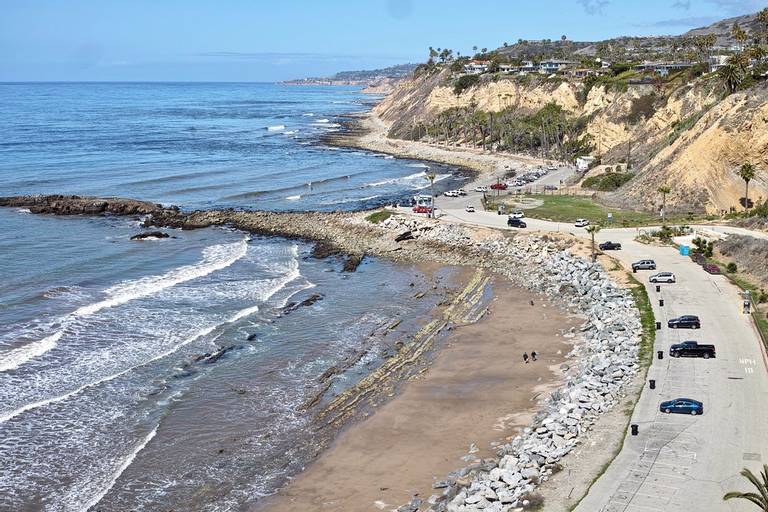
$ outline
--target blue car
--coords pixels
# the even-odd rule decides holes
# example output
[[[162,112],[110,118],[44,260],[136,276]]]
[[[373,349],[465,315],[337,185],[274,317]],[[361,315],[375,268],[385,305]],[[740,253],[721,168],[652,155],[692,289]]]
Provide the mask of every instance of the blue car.
[[[696,415],[704,414],[703,403],[693,399],[685,398],[679,398],[673,400],[665,401],[660,404],[660,411],[668,414],[672,413]]]

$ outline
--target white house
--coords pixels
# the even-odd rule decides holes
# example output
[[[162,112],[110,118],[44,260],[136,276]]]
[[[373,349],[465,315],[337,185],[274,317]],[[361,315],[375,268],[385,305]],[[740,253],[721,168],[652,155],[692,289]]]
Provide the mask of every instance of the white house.
[[[595,162],[596,157],[592,156],[581,156],[576,159],[576,167],[578,172],[584,172],[588,170],[591,164]]]
[[[539,70],[541,73],[548,74],[556,73],[567,67],[574,65],[575,63],[571,61],[551,59],[542,61],[539,65]]]
[[[490,62],[486,61],[473,60],[464,65],[464,72],[468,74],[481,74],[487,72],[489,63]]]

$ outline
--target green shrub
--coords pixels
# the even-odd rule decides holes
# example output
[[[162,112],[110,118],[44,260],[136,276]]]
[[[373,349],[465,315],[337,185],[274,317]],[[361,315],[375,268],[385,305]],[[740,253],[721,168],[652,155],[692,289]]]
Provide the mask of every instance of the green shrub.
[[[737,264],[733,262],[731,262],[727,264],[726,269],[728,273],[736,273],[737,271]]]
[[[388,210],[382,210],[373,213],[367,216],[366,220],[374,224],[377,224],[386,220],[394,214]]]
[[[652,93],[633,99],[630,110],[630,111],[625,117],[626,121],[631,124],[635,124],[642,120],[652,117],[656,110],[656,95]]]
[[[479,75],[472,74],[468,75],[464,75],[458,78],[454,83],[453,91],[455,95],[460,95],[464,91],[470,88],[478,83],[480,79]]]
[[[607,172],[600,175],[587,178],[582,182],[582,188],[586,188],[599,191],[611,191],[616,190],[634,177],[634,173]]]

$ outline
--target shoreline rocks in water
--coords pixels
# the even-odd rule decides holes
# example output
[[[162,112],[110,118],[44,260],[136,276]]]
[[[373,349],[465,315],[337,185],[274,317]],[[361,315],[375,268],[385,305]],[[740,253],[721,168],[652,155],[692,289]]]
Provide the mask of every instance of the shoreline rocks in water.
[[[144,201],[118,198],[102,198],[72,195],[31,195],[27,196],[0,197],[0,206],[28,208],[30,213],[39,214],[70,215],[116,215],[120,216],[147,215],[166,209],[162,205]],[[178,211],[176,206],[167,208],[167,210]]]
[[[160,231],[148,231],[150,232],[145,232],[134,235],[129,238],[133,241],[138,241],[150,239],[161,239],[170,237],[170,235],[164,232]]]

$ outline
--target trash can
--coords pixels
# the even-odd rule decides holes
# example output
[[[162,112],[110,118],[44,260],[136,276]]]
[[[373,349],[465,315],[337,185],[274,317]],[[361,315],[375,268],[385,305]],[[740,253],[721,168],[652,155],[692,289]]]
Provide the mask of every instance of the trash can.
[[[636,424],[631,424],[631,434],[634,436],[638,435],[638,425]]]
[[[659,299],[659,306],[662,307],[664,306],[664,299]]]
[[[656,330],[660,330],[661,328],[661,322],[656,322]]]
[[[689,250],[690,252],[689,246],[685,245],[680,245],[679,250],[680,255],[683,256],[689,256]]]
[[[656,291],[656,292],[660,292],[661,288],[661,286],[657,284],[655,287]]]
[[[650,389],[655,389],[656,387],[656,381],[654,379],[650,379],[649,381],[649,385]]]
[[[663,359],[663,352],[664,351],[660,350],[658,351],[657,352],[657,357],[659,360]]]

